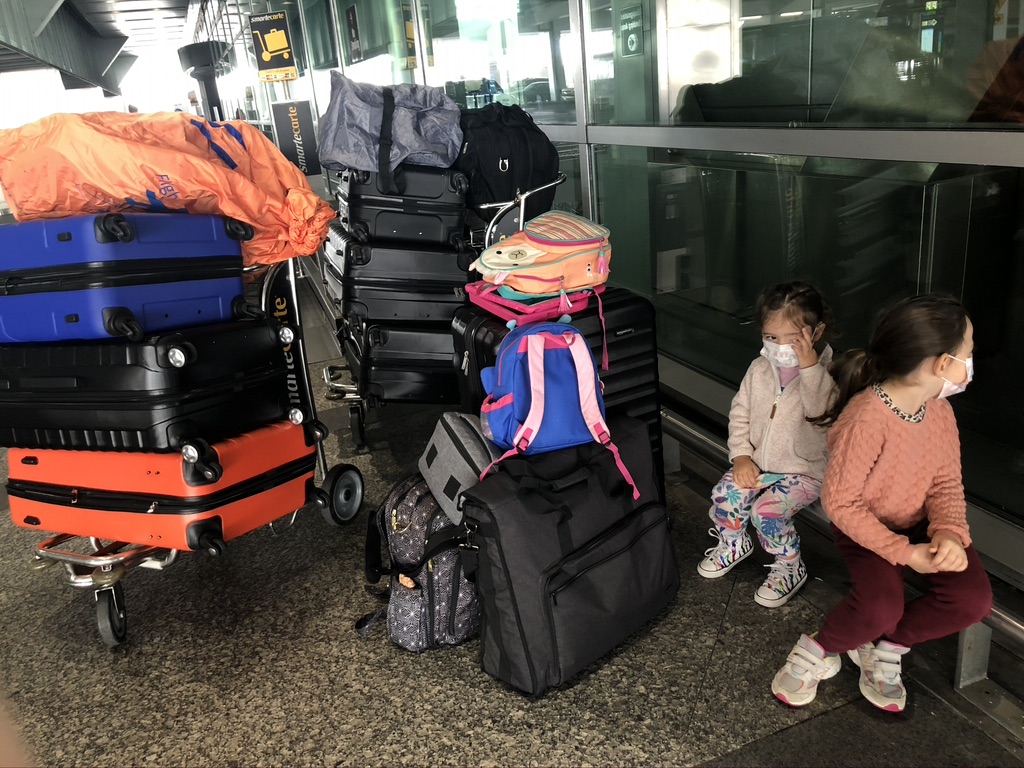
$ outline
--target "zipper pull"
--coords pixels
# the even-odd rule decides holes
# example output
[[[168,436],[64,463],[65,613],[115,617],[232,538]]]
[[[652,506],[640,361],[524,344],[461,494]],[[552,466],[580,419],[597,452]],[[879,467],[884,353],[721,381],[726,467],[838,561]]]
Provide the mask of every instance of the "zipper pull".
[[[470,357],[468,349],[464,353],[461,367],[461,371],[464,375],[468,376],[469,367],[470,363]]]
[[[432,558],[430,561],[429,559],[427,564],[428,568],[428,571],[432,573],[434,570],[434,562]]]
[[[397,508],[393,508],[391,512],[391,521],[392,531],[397,533],[398,531]]]
[[[782,396],[782,393],[779,393],[776,397],[773,403],[769,418],[771,421],[775,415],[777,410],[777,406]]]

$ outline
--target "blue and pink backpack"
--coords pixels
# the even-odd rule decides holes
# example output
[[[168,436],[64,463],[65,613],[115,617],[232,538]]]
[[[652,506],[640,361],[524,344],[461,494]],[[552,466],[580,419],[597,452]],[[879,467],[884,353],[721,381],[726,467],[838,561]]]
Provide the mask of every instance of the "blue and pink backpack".
[[[532,455],[585,444],[596,440],[610,450],[622,475],[633,488],[634,498],[639,498],[639,492],[612,441],[605,418],[604,404],[595,361],[584,336],[575,328],[565,323],[534,323],[511,330],[499,347],[496,366],[481,370],[481,378],[487,396],[481,407],[481,422],[485,436],[506,452],[483,471],[481,479],[501,460],[516,454]]]

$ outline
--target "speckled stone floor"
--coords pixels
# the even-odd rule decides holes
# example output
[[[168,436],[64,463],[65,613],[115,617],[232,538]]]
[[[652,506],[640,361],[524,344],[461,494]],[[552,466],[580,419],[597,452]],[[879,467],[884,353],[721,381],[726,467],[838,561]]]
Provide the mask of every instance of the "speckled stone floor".
[[[716,582],[698,578],[694,567],[708,545],[705,497],[712,484],[689,467],[668,477],[668,497],[683,586],[675,603],[645,629],[569,683],[533,701],[481,672],[476,640],[457,648],[413,655],[389,644],[382,629],[364,640],[353,629],[354,620],[377,606],[362,584],[363,535],[368,511],[381,501],[391,484],[412,471],[440,409],[386,407],[367,423],[368,450],[357,453],[348,433],[348,410],[319,394],[320,417],[334,432],[327,443],[331,465],[348,461],[361,469],[367,490],[364,510],[349,526],[332,526],[317,513],[303,513],[283,532],[261,529],[230,543],[224,558],[186,554],[164,571],[133,569],[124,580],[129,624],[129,642],[113,651],[99,641],[92,592],[64,584],[58,569],[29,573],[25,563],[42,535],[0,523],[0,689],[30,755],[41,766],[545,765],[562,766],[711,765],[1018,766],[1022,752],[951,690],[952,649],[948,643],[920,651],[907,669],[912,702],[904,716],[884,716],[861,699],[851,667],[821,686],[818,699],[804,710],[789,710],[771,697],[769,681],[800,633],[815,628],[841,591],[843,575],[828,541],[807,533],[807,560],[816,578],[787,606],[769,612],[751,599],[765,572],[753,558]],[[310,354],[318,377],[323,354]]]

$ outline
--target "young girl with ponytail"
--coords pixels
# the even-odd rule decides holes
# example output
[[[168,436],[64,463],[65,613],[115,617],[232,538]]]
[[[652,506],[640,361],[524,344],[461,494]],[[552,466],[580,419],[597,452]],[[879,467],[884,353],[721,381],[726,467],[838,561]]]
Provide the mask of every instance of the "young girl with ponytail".
[[[991,611],[992,595],[988,577],[970,539],[961,474],[959,433],[947,396],[963,391],[973,376],[973,326],[957,300],[932,294],[903,300],[883,314],[867,348],[846,353],[831,369],[840,389],[835,403],[815,422],[828,427],[829,464],[823,482],[821,500],[852,581],[852,589],[814,636],[802,635],[771,684],[774,695],[789,706],[805,706],[815,698],[818,682],[836,675],[840,667],[840,654],[846,653],[860,669],[860,690],[870,703],[885,711],[902,712],[907,700],[901,676],[901,658],[916,644],[951,635],[983,619]],[[905,604],[903,580],[907,566],[924,576],[930,591]]]

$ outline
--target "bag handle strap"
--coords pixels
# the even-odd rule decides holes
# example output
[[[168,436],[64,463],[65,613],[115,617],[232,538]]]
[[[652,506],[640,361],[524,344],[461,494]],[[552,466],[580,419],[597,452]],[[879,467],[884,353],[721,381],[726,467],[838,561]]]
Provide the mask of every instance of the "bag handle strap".
[[[570,344],[569,348],[576,368],[580,402],[585,422],[593,438],[612,452],[617,466],[623,477],[632,488],[634,501],[640,498],[640,492],[631,475],[622,460],[618,449],[611,440],[607,424],[601,413],[596,396],[597,379],[595,375],[593,362],[588,348],[580,344]]]
[[[383,523],[382,512],[370,516],[367,532],[365,554],[366,558],[365,575],[368,583],[377,583],[381,577],[397,574],[406,575],[418,572],[425,563],[447,550],[455,548],[465,543],[466,539],[465,531],[457,526],[447,527],[426,538],[424,556],[416,563],[405,565],[392,563],[388,568],[383,567],[381,555],[381,527]]]
[[[393,118],[395,105],[393,88],[383,87],[383,106],[378,158],[378,185],[381,193],[390,194],[397,192],[394,186],[391,170],[391,150],[393,143],[392,133],[393,127]]]

